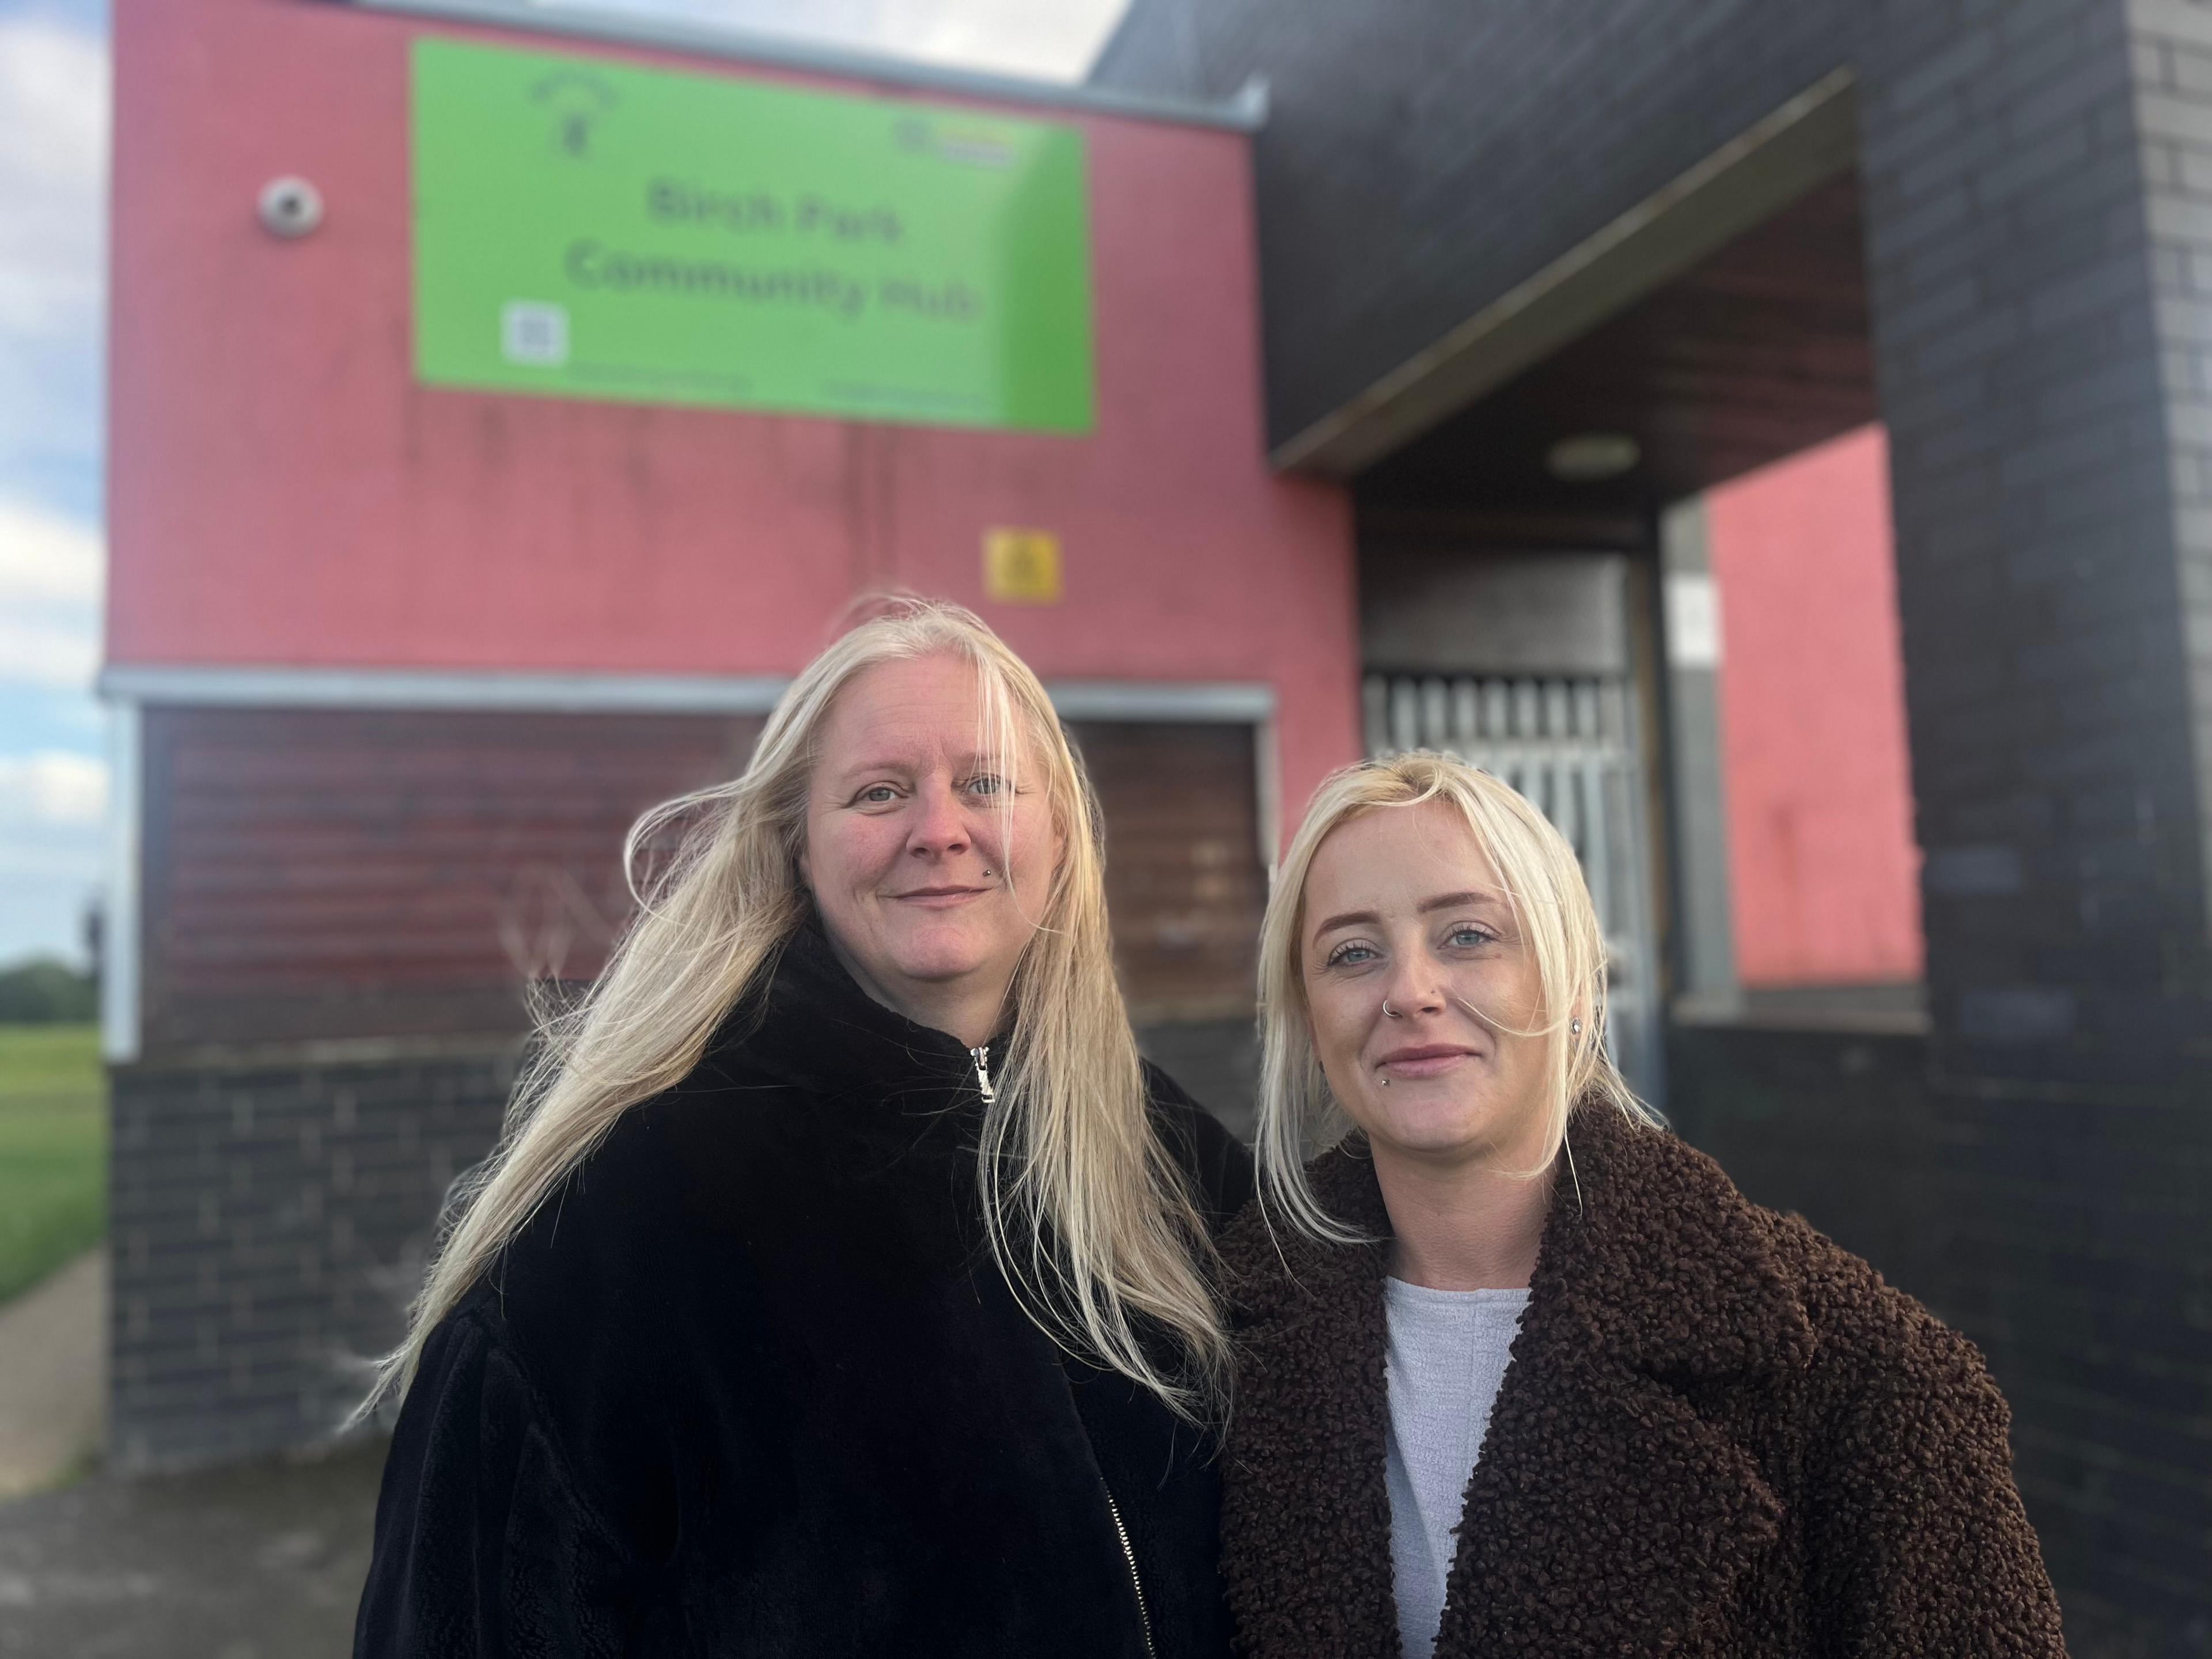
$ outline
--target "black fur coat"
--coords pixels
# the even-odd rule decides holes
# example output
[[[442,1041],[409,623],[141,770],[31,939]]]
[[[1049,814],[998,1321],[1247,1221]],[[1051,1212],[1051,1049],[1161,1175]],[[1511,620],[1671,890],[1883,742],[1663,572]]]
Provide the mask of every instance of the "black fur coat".
[[[1211,1659],[1227,1652],[1227,1617],[1216,1569],[1219,1485],[1212,1447],[1124,1379],[1066,1359],[1018,1308],[982,1242],[973,1188],[977,1074],[960,1042],[877,1006],[809,931],[785,951],[757,1030],[717,1043],[684,1085],[632,1111],[429,1340],[389,1454],[356,1638],[356,1658],[814,1656]],[[1157,1072],[1155,1104],[1218,1223],[1249,1193],[1248,1155]]]
[[[1570,1136],[1578,1183],[1559,1169],[1528,1304],[1466,1499],[1436,1652],[1438,1659],[1669,1656],[1779,1659],[2062,1659],[2058,1613],[2010,1473],[2007,1410],[1972,1346],[1800,1220],[1753,1207],[1703,1154],[1605,1108],[1577,1113]],[[1252,1207],[1223,1243],[1244,1355],[1225,1466],[1224,1557],[1240,1650],[1257,1659],[1393,1659],[1399,1653],[1385,1473],[1387,1413],[1382,1246],[1322,1248],[1266,1225]],[[1324,1206],[1374,1237],[1389,1231],[1372,1168],[1357,1140],[1317,1161],[1312,1180]]]

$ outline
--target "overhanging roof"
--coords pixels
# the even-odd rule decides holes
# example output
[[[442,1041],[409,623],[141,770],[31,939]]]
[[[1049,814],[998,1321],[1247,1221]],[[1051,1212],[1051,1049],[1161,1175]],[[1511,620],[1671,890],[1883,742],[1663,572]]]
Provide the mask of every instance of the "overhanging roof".
[[[1854,75],[1845,67],[1828,75],[1507,292],[1347,402],[1279,445],[1270,458],[1275,466],[1349,478],[1392,455],[1686,273],[1815,188],[1852,169],[1856,155]]]

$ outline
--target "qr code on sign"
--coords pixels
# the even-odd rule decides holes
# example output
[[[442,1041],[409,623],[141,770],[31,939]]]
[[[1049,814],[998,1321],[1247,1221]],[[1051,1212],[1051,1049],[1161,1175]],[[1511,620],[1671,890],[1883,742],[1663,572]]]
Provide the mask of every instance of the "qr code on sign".
[[[501,310],[501,350],[507,362],[535,366],[561,367],[568,356],[568,317],[564,307],[554,303],[516,301],[507,303]]]

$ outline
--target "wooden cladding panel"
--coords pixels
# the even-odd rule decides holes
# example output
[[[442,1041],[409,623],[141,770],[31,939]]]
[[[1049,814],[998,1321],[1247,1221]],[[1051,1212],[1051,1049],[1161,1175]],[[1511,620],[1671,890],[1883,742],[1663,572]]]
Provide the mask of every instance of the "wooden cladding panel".
[[[619,863],[623,837],[639,813],[660,800],[739,772],[760,722],[722,716],[149,708],[145,725],[143,1042],[149,1055],[204,1045],[508,1032],[524,1028],[528,978],[588,979],[630,913]],[[1074,727],[1108,823],[1109,887],[1121,979],[1139,1018],[1200,1018],[1249,1011],[1264,874],[1259,860],[1252,731],[1249,726],[1091,724]]]
[[[719,716],[375,711],[152,709],[148,712],[143,1038],[149,1051],[202,1044],[519,1030],[527,1023],[521,988],[528,976],[594,975],[629,908],[620,867],[621,842],[639,812],[657,802],[741,769],[760,722]]]
[[[1133,1014],[1139,1021],[1232,1017],[1249,1012],[1254,1003],[1257,937],[1267,887],[1261,856],[1254,729],[1248,725],[1082,723],[1069,726],[1097,790],[1106,826],[1108,890],[1120,975]]]

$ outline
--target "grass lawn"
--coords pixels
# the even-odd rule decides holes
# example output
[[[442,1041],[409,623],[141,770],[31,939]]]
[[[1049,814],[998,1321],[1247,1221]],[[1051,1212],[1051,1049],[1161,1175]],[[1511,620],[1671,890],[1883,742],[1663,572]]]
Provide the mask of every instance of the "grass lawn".
[[[0,1303],[27,1289],[100,1240],[106,1230],[107,1125],[105,1083],[95,1025],[0,1025]]]

